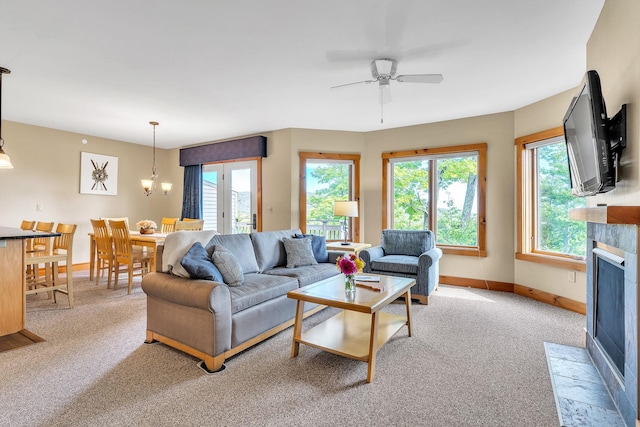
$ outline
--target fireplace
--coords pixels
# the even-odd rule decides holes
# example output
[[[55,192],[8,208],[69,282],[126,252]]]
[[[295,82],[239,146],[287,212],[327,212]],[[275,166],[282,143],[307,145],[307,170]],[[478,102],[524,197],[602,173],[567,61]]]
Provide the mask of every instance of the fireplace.
[[[593,248],[594,262],[594,295],[595,299],[593,307],[594,329],[594,339],[600,350],[610,363],[611,368],[622,382],[624,377],[625,351],[625,326],[624,317],[625,311],[624,288],[624,258],[602,248]]]
[[[586,348],[626,424],[634,427],[638,418],[638,382],[637,378],[638,340],[638,291],[638,225],[587,222],[587,247],[590,253],[587,257],[587,321]]]

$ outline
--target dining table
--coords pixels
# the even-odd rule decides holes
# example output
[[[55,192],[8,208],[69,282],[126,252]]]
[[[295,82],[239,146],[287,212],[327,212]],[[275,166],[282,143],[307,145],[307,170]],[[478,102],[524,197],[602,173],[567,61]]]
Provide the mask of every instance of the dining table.
[[[167,234],[161,233],[143,234],[138,231],[130,231],[130,239],[133,246],[140,246],[153,249],[153,254],[151,258],[149,269],[150,273],[156,271],[156,262],[157,246],[164,243]],[[88,233],[90,240],[90,280],[92,280],[96,277],[98,264],[97,261],[97,251],[95,237],[93,232]]]

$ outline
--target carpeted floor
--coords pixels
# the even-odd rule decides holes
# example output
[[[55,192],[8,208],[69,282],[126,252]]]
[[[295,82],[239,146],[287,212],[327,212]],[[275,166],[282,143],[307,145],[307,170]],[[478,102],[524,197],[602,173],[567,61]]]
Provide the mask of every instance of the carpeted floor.
[[[5,426],[171,426],[175,425],[242,426],[364,425],[383,426],[558,426],[558,420],[543,342],[581,346],[584,316],[511,294],[442,285],[426,306],[413,304],[413,337],[408,338],[404,328],[378,352],[375,382],[365,383],[367,365],[301,345],[299,357],[290,359],[291,328],[227,361],[225,371],[208,375],[196,367],[196,359],[160,344],[144,344],[146,300],[138,279],[130,296],[124,287],[115,291],[88,282],[85,271],[76,274],[76,307],[70,310],[63,295],[56,306],[43,295],[29,296],[27,303],[27,328],[47,341],[0,354],[0,425]],[[305,328],[336,312],[329,308],[305,321]],[[391,304],[387,310],[402,314],[402,304]]]

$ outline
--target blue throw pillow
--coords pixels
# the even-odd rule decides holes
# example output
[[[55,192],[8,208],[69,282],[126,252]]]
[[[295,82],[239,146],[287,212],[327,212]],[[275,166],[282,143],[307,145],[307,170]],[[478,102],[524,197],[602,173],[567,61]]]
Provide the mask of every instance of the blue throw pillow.
[[[311,245],[312,249],[316,262],[321,263],[328,262],[329,258],[326,246],[326,240],[324,236],[320,236],[309,234],[295,234],[293,238],[306,238],[311,237],[312,239]]]
[[[195,242],[180,262],[183,267],[189,274],[192,279],[199,279],[210,280],[219,282],[223,282],[222,274],[214,264],[206,251],[200,242]]]

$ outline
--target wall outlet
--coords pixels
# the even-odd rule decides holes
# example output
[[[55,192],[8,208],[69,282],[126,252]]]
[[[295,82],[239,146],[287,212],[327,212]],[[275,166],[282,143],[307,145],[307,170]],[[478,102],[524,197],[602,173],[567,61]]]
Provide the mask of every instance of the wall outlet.
[[[576,281],[576,272],[574,271],[569,271],[568,276],[569,283],[570,282],[575,283]]]
[[[36,206],[36,212],[42,212],[43,210],[43,205],[39,203],[37,203]]]

